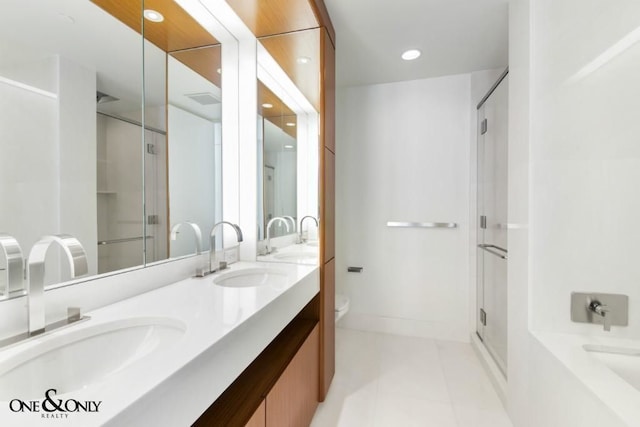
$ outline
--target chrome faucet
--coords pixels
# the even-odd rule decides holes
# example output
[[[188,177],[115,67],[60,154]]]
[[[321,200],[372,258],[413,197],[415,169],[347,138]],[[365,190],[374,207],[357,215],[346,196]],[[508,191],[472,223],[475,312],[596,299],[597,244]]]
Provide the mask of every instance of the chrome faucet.
[[[0,233],[0,247],[3,251],[6,259],[6,272],[7,278],[6,287],[4,290],[0,289],[0,294],[7,296],[15,292],[23,290],[24,262],[22,251],[20,245],[14,237],[4,233]]]
[[[602,317],[603,323],[604,331],[611,331],[611,315],[609,315],[610,311],[609,307],[607,305],[601,304],[598,300],[594,300],[590,302],[588,307],[589,311],[601,317]]]
[[[292,225],[294,234],[296,231],[296,223],[295,219],[291,216],[282,216],[282,218],[284,218],[290,221]]]
[[[202,235],[200,227],[194,222],[187,221],[185,222],[179,223],[173,226],[170,233],[170,238],[173,242],[177,239],[178,229],[184,224],[190,226],[193,230],[195,236],[196,254],[195,252],[196,257],[200,258],[202,251]],[[196,277],[204,277],[204,268],[200,263],[196,268]]]
[[[216,231],[219,226],[226,224],[230,226],[235,230],[238,244],[243,241],[243,235],[241,230],[239,226],[228,221],[220,221],[214,225],[210,233],[210,246],[209,269],[209,273],[210,273],[226,268],[226,264],[223,266],[214,267],[216,260],[216,246],[215,241]]]
[[[308,218],[312,219],[315,223],[316,227],[319,227],[319,223],[317,219],[314,216],[308,215],[306,216],[305,216],[300,220],[299,233],[299,239],[301,243],[304,242],[303,235],[303,222]]]
[[[266,230],[266,253],[267,255],[273,252],[270,242],[271,234],[270,236],[271,230],[270,232],[272,224],[276,222],[280,222],[284,224],[286,228],[287,232],[289,232],[290,231],[289,222],[285,219],[282,217],[274,217],[267,223]]]
[[[55,242],[61,246],[69,264],[71,277],[73,278],[77,276],[86,274],[88,271],[88,267],[86,254],[80,242],[75,238],[69,235],[63,234],[42,237],[39,241],[35,243],[30,252],[28,259],[28,286],[27,290],[28,302],[28,332],[30,336],[36,335],[45,331],[45,324],[44,289],[45,267],[45,262],[46,254],[51,244]]]

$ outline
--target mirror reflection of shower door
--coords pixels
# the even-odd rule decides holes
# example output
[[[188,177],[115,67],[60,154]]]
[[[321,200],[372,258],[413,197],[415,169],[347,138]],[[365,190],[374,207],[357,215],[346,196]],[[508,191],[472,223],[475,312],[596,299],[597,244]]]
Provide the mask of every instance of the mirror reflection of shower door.
[[[264,167],[264,213],[264,221],[265,237],[266,235],[266,226],[270,220],[274,217],[275,195],[275,167],[266,165]]]
[[[478,238],[477,258],[478,314],[477,331],[484,344],[506,377],[507,363],[507,214],[508,140],[507,128],[508,124],[508,82],[506,77],[498,86],[478,111],[478,222],[477,234]]]

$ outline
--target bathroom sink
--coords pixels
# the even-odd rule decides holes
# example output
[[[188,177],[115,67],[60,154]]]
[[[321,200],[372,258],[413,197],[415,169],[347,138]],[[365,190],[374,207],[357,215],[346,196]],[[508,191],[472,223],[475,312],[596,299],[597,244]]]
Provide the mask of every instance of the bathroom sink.
[[[283,253],[275,254],[273,258],[280,260],[287,260],[292,261],[303,260],[318,259],[318,254],[314,252],[285,252]]]
[[[220,286],[238,288],[263,286],[267,285],[275,287],[281,287],[287,284],[287,273],[278,270],[269,268],[248,268],[224,273],[213,279],[213,283]]]
[[[640,348],[632,348],[605,346],[601,345],[585,344],[583,347],[592,357],[605,365],[620,377],[638,390],[640,390]]]
[[[74,331],[68,330],[51,333],[20,344],[16,349],[24,346],[24,350],[0,364],[0,401],[6,401],[18,398],[23,399],[42,399],[46,390],[55,388],[58,395],[79,390],[106,379],[110,376],[153,354],[174,345],[184,333],[186,328],[182,322],[167,318],[130,318],[96,325]]]

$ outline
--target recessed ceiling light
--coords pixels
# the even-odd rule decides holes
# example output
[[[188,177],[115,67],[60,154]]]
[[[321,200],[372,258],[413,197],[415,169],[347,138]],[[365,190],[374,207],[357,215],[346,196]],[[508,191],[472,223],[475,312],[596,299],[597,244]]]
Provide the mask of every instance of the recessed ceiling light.
[[[217,70],[216,70],[218,74],[221,74],[221,68],[217,68]]]
[[[284,145],[285,150],[286,149],[291,149],[295,147],[292,145]]]
[[[262,104],[262,107],[265,108],[272,108],[273,106],[273,105],[269,103],[266,103]]]
[[[419,50],[415,49],[411,49],[402,53],[402,59],[407,61],[414,60],[420,57],[421,53]]]
[[[292,122],[288,122],[287,121],[286,126],[291,127],[295,127],[296,124]]]
[[[297,62],[300,64],[307,64],[311,62],[311,58],[304,56],[302,56],[297,58]]]
[[[145,9],[143,13],[144,16],[147,20],[158,23],[163,21],[164,20],[164,16],[159,12],[151,9]]]

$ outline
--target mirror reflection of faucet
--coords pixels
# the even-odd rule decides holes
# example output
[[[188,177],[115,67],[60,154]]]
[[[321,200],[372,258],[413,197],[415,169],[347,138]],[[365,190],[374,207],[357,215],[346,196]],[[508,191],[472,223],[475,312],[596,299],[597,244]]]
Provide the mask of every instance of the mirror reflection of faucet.
[[[6,261],[6,283],[4,289],[0,289],[0,295],[9,296],[23,291],[24,265],[23,253],[17,240],[13,237],[5,233],[0,233],[0,247],[4,253]]]
[[[293,231],[291,232],[296,233],[296,223],[295,219],[291,216],[286,215],[281,217],[284,218],[290,221],[292,226]]]
[[[237,241],[239,245],[243,240],[243,234],[239,226],[228,221],[221,221],[213,225],[210,235],[210,249],[208,274],[210,274],[227,268],[228,263],[225,259],[218,262],[216,251],[216,234],[218,227],[222,227],[225,223],[226,224],[232,227],[236,233]],[[224,255],[224,246],[222,249]]]
[[[309,215],[303,217],[300,221],[298,243],[304,243],[309,239],[304,237],[303,226],[303,222],[307,219],[312,219],[315,223],[316,227],[319,227],[319,224],[318,219],[313,216]],[[307,237],[308,235],[308,230],[307,232]]]
[[[268,255],[274,252],[276,248],[272,248],[270,240],[271,240],[271,228],[273,224],[277,222],[284,224],[284,225],[288,234],[290,232],[290,228],[289,223],[284,217],[274,217],[267,223],[266,230],[266,253],[263,255]]]

